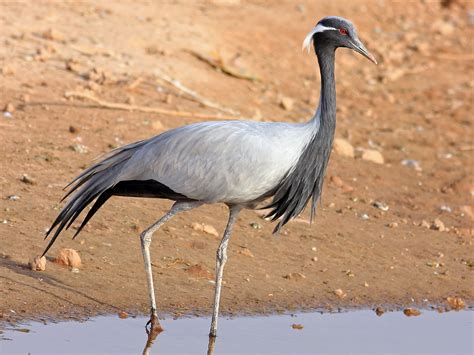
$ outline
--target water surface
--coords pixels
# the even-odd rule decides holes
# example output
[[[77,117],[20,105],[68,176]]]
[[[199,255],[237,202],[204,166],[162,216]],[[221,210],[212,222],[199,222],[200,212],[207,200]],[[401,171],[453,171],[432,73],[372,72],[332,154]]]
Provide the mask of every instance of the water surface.
[[[473,354],[473,311],[439,313],[434,311],[422,311],[422,315],[417,317],[407,317],[401,312],[388,312],[379,317],[372,311],[354,311],[341,313],[301,313],[294,315],[281,315],[253,317],[220,318],[218,337],[215,343],[214,354],[403,354]],[[18,327],[30,329],[28,333],[11,329],[5,330],[0,343],[0,354],[105,354],[109,353],[140,354],[146,346],[147,338],[144,328],[147,319],[142,317],[136,318],[120,319],[116,316],[105,316],[95,318],[85,322],[63,322],[51,324],[32,323]],[[206,354],[208,350],[208,331],[210,318],[182,318],[177,320],[165,319],[161,323],[166,330],[158,335],[149,351],[150,354]],[[292,324],[301,324],[304,329],[293,329]]]

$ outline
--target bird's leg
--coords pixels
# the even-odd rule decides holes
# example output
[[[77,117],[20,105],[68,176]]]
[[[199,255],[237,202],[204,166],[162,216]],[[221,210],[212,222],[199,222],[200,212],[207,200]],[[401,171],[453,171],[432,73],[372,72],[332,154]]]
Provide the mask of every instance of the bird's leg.
[[[150,319],[146,325],[147,333],[154,332],[160,332],[163,330],[158,320],[156,303],[154,289],[151,265],[150,252],[149,248],[151,243],[153,233],[159,229],[162,225],[177,213],[198,207],[203,204],[200,202],[176,202],[168,212],[152,225],[142,232],[140,236],[142,253],[143,255],[147,279],[151,311]],[[148,329],[149,324],[150,328]]]
[[[216,337],[217,326],[219,306],[221,291],[221,286],[223,274],[224,266],[226,262],[227,258],[227,246],[231,235],[232,229],[238,214],[242,208],[238,206],[230,206],[230,210],[228,222],[222,239],[216,254],[216,270],[215,289],[214,306],[209,337]]]

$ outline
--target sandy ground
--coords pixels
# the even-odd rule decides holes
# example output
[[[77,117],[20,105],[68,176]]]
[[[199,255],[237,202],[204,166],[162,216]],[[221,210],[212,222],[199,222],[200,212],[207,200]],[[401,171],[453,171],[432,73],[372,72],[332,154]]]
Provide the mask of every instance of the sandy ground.
[[[304,121],[311,117],[319,97],[319,74],[314,56],[301,52],[301,41],[320,17],[336,14],[349,18],[357,24],[361,38],[380,61],[378,66],[347,50],[337,51],[338,119],[336,137],[345,139],[356,149],[355,159],[333,152],[317,219],[309,226],[307,213],[287,225],[279,237],[271,236],[273,225],[251,210],[241,214],[231,240],[221,307],[225,313],[247,313],[302,309],[349,307],[401,307],[444,303],[448,296],[457,296],[472,304],[474,297],[472,211],[472,154],[473,64],[472,39],[474,35],[472,3],[465,1],[336,1],[278,2],[224,0],[203,2],[182,1],[157,3],[153,1],[109,2],[0,1],[0,105],[4,112],[0,118],[0,317],[5,321],[54,317],[75,318],[109,312],[147,313],[148,301],[138,233],[167,211],[169,201],[117,198],[109,201],[74,242],[69,231],[54,246],[49,255],[54,256],[63,247],[77,249],[84,263],[78,274],[49,261],[45,272],[30,271],[27,261],[44,250],[43,234],[59,211],[63,186],[99,155],[117,146],[204,118],[102,108],[92,100],[66,96],[71,92],[85,93],[109,102],[208,115],[234,116],[273,121]],[[212,302],[214,258],[220,237],[198,230],[196,223],[212,226],[221,234],[227,219],[226,206],[214,205],[178,215],[156,234],[151,249],[159,310],[170,314],[209,313]],[[201,104],[165,80],[172,77],[202,97],[226,109],[228,113]],[[258,80],[233,77],[197,57],[219,58],[225,66]],[[385,162],[378,164],[359,157],[368,149],[380,152]]]

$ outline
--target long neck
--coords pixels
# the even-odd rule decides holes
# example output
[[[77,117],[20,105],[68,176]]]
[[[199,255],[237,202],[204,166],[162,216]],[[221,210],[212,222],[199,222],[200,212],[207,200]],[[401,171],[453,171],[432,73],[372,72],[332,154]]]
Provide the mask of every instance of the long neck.
[[[335,124],[336,114],[336,103],[335,70],[335,49],[329,46],[316,47],[316,54],[318,59],[320,71],[321,81],[320,102],[314,118],[312,119],[320,119],[320,124],[323,125],[327,123],[331,126]]]
[[[335,61],[335,50],[327,45],[316,47],[316,52],[320,66],[321,78],[321,93],[319,106],[314,117],[306,126],[313,133],[310,140],[303,150],[297,162],[277,187],[271,205],[273,209],[269,214],[274,220],[281,217],[280,221],[273,232],[278,232],[283,225],[302,212],[307,203],[311,199],[311,219],[313,218],[316,208],[316,204],[321,195],[326,169],[331,152],[335,129],[336,111],[336,97],[334,67]]]

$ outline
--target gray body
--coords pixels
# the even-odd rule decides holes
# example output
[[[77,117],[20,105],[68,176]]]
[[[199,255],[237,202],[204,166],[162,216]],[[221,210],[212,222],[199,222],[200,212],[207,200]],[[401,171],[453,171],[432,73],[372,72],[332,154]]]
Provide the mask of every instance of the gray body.
[[[313,131],[317,129],[319,121],[315,120],[304,124],[278,123],[264,123],[249,121],[227,121],[198,123],[171,130],[151,139],[144,145],[135,151],[133,155],[116,177],[116,181],[131,180],[145,180],[154,179],[191,199],[209,203],[239,204],[246,206],[275,188],[292,167],[294,167],[302,151],[309,141]]]
[[[198,123],[170,130],[155,137],[118,148],[84,171],[69,184],[70,190],[66,197],[73,193],[47,233],[46,237],[57,228],[43,255],[47,252],[61,232],[69,227],[89,204],[95,201],[76,233],[77,235],[102,205],[113,195],[163,198],[176,201],[171,210],[140,235],[150,297],[152,329],[160,328],[157,316],[149,247],[153,233],[176,213],[198,207],[203,204],[224,203],[230,207],[229,220],[216,256],[216,284],[210,336],[216,336],[217,320],[223,271],[227,256],[227,246],[235,219],[242,208],[256,208],[264,199],[271,198],[269,218],[279,221],[275,229],[275,233],[291,219],[301,213],[311,199],[311,219],[314,214],[317,202],[320,197],[327,165],[331,151],[336,124],[336,97],[334,71],[335,51],[338,47],[350,47],[375,62],[357,37],[357,32],[350,22],[338,17],[329,17],[321,20],[304,41],[304,47],[313,44],[319,62],[321,77],[321,95],[318,107],[313,117],[307,123],[279,123],[244,121],[223,121]]]

